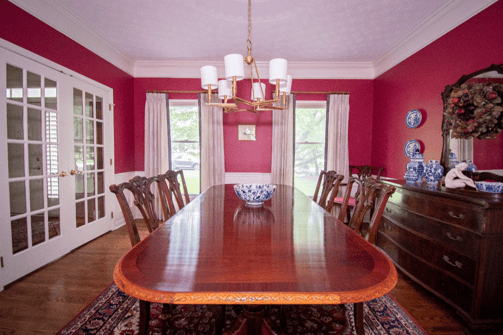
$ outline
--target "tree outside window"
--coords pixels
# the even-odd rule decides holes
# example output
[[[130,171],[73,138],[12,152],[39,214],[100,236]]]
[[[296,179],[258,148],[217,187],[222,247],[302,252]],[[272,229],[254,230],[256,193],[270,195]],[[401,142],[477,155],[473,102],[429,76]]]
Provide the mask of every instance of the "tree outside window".
[[[171,147],[171,169],[176,170],[183,170],[189,194],[196,195],[200,193],[200,163],[199,122],[199,113],[197,100],[169,100],[169,119]]]
[[[326,114],[326,101],[297,101],[295,113],[295,149],[294,186],[309,196],[313,196],[320,171],[324,169],[325,161]]]

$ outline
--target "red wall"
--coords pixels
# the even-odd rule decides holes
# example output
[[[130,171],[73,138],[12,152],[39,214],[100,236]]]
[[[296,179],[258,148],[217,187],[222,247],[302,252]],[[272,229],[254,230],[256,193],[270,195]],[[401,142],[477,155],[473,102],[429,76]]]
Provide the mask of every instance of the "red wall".
[[[115,173],[134,171],[135,154],[133,149],[134,143],[134,129],[132,121],[134,112],[133,103],[134,99],[133,92],[133,77],[118,68],[67,37],[6,0],[0,0],[0,37],[10,42],[48,59],[112,88],[114,92],[114,105],[115,167]]]
[[[432,159],[440,160],[442,147],[441,125],[443,112],[441,94],[446,86],[455,83],[461,76],[489,66],[490,64],[503,64],[503,50],[502,46],[503,36],[503,2],[499,1],[386,72],[374,80],[374,113],[372,147],[372,165],[385,166],[384,175],[403,179],[406,164],[409,160],[404,153],[404,144],[411,139],[417,139],[421,144],[425,161]],[[418,128],[410,129],[405,126],[405,116],[411,109],[420,109],[424,119]],[[499,150],[496,154],[501,156],[503,153]]]
[[[411,139],[420,140],[425,159],[440,159],[442,144],[441,128],[442,106],[440,95],[446,85],[454,83],[462,75],[488,66],[493,63],[503,63],[503,50],[500,45],[503,38],[503,2],[500,1],[378,77],[374,80],[294,80],[292,91],[350,91],[349,147],[351,164],[364,164],[381,165],[385,167],[384,175],[402,178],[408,158],[403,153],[404,144]],[[200,90],[200,79],[170,79],[134,78],[6,0],[0,0],[0,37],[114,89],[115,108],[114,119],[116,173],[143,170],[144,140],[144,107],[146,90]],[[226,172],[270,172],[271,140],[271,112],[263,112],[257,115],[250,113],[226,114],[224,118]],[[241,123],[257,123],[257,142],[237,141],[237,126]],[[412,109],[421,109],[424,120],[417,129],[409,129],[404,125],[406,113]],[[250,95],[249,82],[241,82],[238,94],[246,98]],[[299,95],[297,100],[325,100],[325,96]],[[170,99],[197,98],[196,95],[180,95],[171,94]]]
[[[272,137],[272,112],[268,111],[257,114],[246,112],[224,114],[224,144],[226,172],[248,172],[271,173]],[[350,157],[350,164],[369,164],[371,159],[370,143],[372,138],[373,80],[308,80],[294,79],[292,86],[292,91],[350,91],[349,141]],[[136,160],[135,169],[139,171],[144,169],[144,109],[147,90],[201,90],[200,79],[152,78],[134,78],[135,112],[135,144]],[[257,141],[238,141],[237,128],[238,124],[257,124]],[[251,85],[249,80],[244,80],[238,83],[238,96],[249,99],[251,94]],[[297,94],[297,100],[326,100],[326,95]],[[178,94],[170,93],[169,99],[197,99],[197,94]],[[271,98],[273,85],[267,85],[266,98]]]

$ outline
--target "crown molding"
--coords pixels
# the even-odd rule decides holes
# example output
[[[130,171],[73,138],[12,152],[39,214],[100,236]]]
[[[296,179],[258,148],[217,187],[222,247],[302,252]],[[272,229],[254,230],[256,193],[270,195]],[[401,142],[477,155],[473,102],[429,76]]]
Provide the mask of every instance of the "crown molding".
[[[353,63],[349,62],[288,62],[288,73],[295,79],[374,79],[374,69],[372,63],[368,62]],[[207,65],[211,65],[216,67],[219,78],[224,78],[225,71],[223,59],[222,61],[141,61],[135,62],[134,73],[135,77],[163,78],[167,77],[172,78],[200,78],[200,67]],[[269,62],[256,61],[260,78],[268,78]],[[245,71],[245,76],[250,72]]]
[[[8,0],[27,12],[96,54],[132,76],[134,72],[134,61],[107,41],[100,35],[91,29],[82,21],[66,10],[53,0]]]
[[[498,0],[452,0],[433,14],[412,32],[403,38],[381,57],[373,63],[376,78],[385,72],[431,43],[464,22],[477,14],[497,1]]]
[[[432,15],[413,31],[403,38],[376,61],[356,63],[352,62],[289,62],[288,71],[295,79],[374,79],[459,25],[497,1],[498,0],[452,0]],[[158,78],[162,77],[183,78],[200,78],[200,67],[207,65],[215,65],[219,74],[224,75],[223,60],[219,62],[193,61],[135,61],[119,50],[90,28],[85,23],[63,8],[55,0],[8,0],[16,5],[124,71],[134,77],[145,77]],[[268,77],[268,62],[257,62],[260,76],[264,78]]]

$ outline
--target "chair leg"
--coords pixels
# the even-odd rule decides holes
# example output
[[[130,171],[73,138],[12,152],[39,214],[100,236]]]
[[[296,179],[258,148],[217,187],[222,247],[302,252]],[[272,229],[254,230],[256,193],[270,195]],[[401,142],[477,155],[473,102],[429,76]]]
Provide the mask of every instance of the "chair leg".
[[[354,303],[354,317],[355,321],[356,333],[358,335],[363,335],[365,334],[364,325],[363,314],[364,316],[363,307],[363,302],[359,302],[361,303]]]
[[[146,335],[148,332],[149,323],[150,319],[150,303],[149,301],[139,300],[140,304],[140,311],[139,330],[139,334],[142,335]]]
[[[214,307],[216,315],[215,334],[216,335],[222,335],[222,331],[224,326],[225,314],[226,306],[224,305],[216,305]]]

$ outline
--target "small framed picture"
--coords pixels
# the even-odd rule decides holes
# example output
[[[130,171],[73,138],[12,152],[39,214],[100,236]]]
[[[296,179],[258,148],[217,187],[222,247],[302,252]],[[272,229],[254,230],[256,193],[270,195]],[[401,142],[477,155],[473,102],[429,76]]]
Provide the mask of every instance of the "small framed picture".
[[[238,125],[238,140],[241,141],[255,141],[256,139],[256,125]]]

